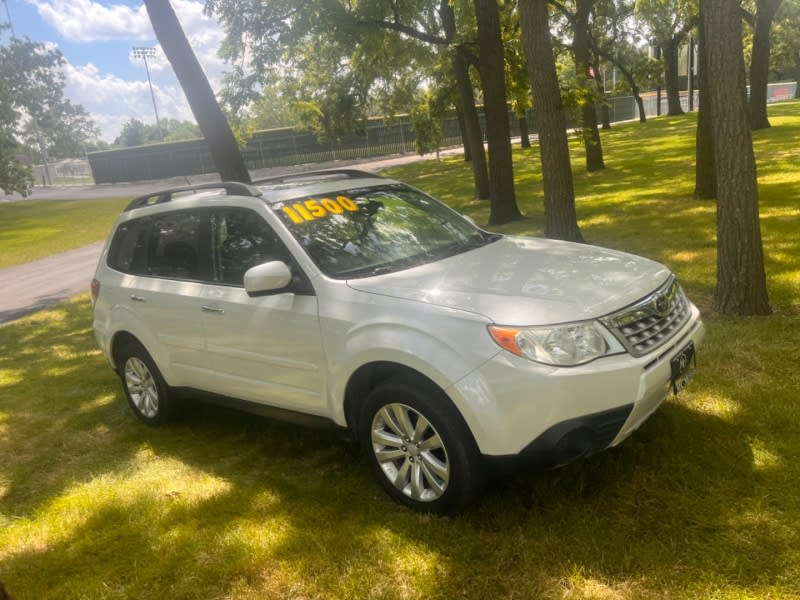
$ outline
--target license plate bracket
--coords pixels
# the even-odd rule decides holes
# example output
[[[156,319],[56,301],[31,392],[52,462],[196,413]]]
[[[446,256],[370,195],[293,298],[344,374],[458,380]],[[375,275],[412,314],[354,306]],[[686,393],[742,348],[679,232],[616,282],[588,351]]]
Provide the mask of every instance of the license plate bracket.
[[[673,392],[676,395],[691,381],[696,373],[696,355],[694,342],[690,341],[687,345],[674,356],[672,358],[670,362],[671,370],[671,379],[670,381]]]

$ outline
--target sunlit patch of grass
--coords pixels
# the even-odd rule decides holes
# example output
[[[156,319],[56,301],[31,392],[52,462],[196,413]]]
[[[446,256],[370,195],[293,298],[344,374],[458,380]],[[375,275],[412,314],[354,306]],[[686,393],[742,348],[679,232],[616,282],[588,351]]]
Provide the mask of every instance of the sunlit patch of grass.
[[[758,470],[767,470],[780,468],[784,466],[784,458],[777,454],[775,451],[756,439],[757,440],[751,440],[750,444],[753,456],[754,467]]]
[[[0,269],[46,257],[56,253],[78,248],[87,244],[105,239],[116,217],[130,199],[115,199],[58,201],[24,200],[0,204]]]
[[[0,578],[17,598],[404,598],[685,599],[800,598],[800,462],[800,375],[796,354],[800,341],[800,284],[797,195],[800,178],[792,157],[800,131],[799,103],[771,107],[774,128],[755,136],[760,178],[768,183],[760,200],[770,296],[777,314],[768,318],[727,318],[710,309],[715,277],[715,204],[692,200],[694,115],[617,126],[602,135],[609,169],[589,176],[583,173],[579,146],[572,143],[579,220],[588,242],[654,257],[676,271],[691,298],[701,307],[709,334],[698,350],[698,373],[687,389],[667,402],[620,446],[571,466],[547,473],[526,472],[493,481],[480,503],[455,518],[416,515],[389,501],[370,477],[363,460],[338,437],[210,407],[193,406],[182,421],[165,428],[146,428],[131,415],[118,380],[95,345],[87,296],[0,327],[0,381]],[[488,220],[488,203],[473,200],[470,166],[453,157],[392,170],[391,174],[419,185],[480,222]],[[496,228],[507,233],[542,235],[541,183],[536,152],[516,150],[517,196],[527,219]]]

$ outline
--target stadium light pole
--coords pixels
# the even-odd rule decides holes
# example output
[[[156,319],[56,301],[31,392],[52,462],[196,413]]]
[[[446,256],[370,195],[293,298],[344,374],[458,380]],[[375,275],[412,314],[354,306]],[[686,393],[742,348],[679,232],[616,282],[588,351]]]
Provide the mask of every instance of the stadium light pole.
[[[155,115],[157,131],[158,131],[159,139],[163,139],[163,134],[161,128],[152,84],[149,71],[149,67],[147,62],[147,58],[156,58],[156,49],[152,47],[134,47],[132,50],[134,58],[141,58],[144,62],[147,75],[150,92]]]

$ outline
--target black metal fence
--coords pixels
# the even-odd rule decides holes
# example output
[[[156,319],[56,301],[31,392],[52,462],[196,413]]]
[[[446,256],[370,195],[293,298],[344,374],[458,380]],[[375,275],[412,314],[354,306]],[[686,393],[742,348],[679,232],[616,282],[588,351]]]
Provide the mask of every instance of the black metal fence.
[[[335,142],[320,143],[312,133],[297,131],[289,128],[257,132],[249,141],[242,152],[246,165],[250,170],[263,168],[375,157],[415,151],[415,136],[406,115],[388,122],[382,119],[374,119],[369,121],[364,135],[349,135]],[[205,139],[190,140],[91,153],[88,158],[95,183],[112,183],[148,180],[211,173],[216,171]],[[611,122],[631,120],[639,117],[633,96],[607,98]],[[442,120],[442,147],[462,144],[457,118],[454,113]],[[775,100],[793,98],[797,83],[770,84],[770,92],[776,94]],[[645,94],[646,115],[652,116],[658,113],[655,93]],[[510,111],[509,120],[512,137],[520,134],[517,117]],[[529,134],[536,134],[535,112],[528,111]],[[688,94],[682,91],[683,108],[688,109]],[[666,110],[666,94],[662,98],[662,115]],[[482,129],[485,133],[485,121],[480,113]],[[573,127],[575,123],[568,117],[568,126]]]

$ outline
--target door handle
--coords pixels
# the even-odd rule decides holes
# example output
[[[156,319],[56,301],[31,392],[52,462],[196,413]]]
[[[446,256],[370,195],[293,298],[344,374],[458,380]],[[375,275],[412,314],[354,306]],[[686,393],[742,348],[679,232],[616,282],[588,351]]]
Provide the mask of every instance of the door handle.
[[[145,297],[139,296],[134,294],[130,294],[130,299],[136,302],[145,302],[147,301]]]
[[[224,314],[224,309],[218,306],[208,305],[204,305],[201,307],[202,311],[210,313],[220,314]]]

